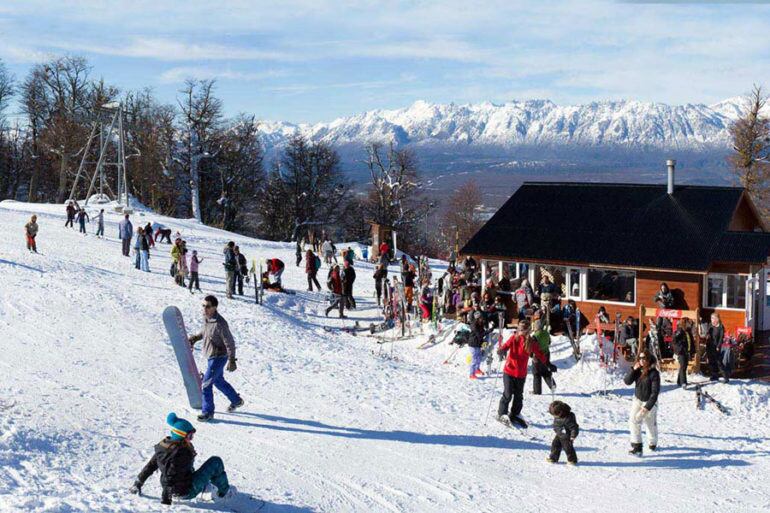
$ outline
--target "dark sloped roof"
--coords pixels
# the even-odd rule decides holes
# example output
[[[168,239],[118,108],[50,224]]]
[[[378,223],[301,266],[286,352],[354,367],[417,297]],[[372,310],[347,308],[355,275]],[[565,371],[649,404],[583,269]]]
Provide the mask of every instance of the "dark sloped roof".
[[[463,248],[462,253],[502,257],[517,260],[539,260],[683,270],[707,270],[713,261],[764,262],[770,248],[770,239],[767,234],[747,232],[728,232],[728,227],[743,193],[743,188],[679,185],[671,196],[664,185],[533,182],[525,182]]]

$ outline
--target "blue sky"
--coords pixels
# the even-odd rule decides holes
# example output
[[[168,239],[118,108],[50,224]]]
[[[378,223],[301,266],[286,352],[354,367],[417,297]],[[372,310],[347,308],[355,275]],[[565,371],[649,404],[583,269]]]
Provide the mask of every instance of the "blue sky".
[[[215,78],[228,113],[249,112],[262,119],[302,122],[322,121],[377,108],[399,108],[420,99],[435,102],[502,102],[512,99],[547,98],[562,104],[621,98],[678,103],[708,103],[745,93],[756,82],[770,87],[770,6],[769,2],[665,2],[537,1],[527,2],[419,1],[231,1],[130,1],[4,0],[0,5],[0,58],[21,79],[33,63],[66,53],[84,55],[92,62],[94,74],[123,88],[152,87],[161,100],[172,103],[185,77]]]

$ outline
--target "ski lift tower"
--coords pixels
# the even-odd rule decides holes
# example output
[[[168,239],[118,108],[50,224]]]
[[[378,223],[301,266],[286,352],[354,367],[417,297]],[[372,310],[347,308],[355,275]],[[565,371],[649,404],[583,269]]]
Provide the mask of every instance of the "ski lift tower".
[[[122,211],[129,210],[128,183],[125,152],[125,134],[123,125],[124,111],[120,102],[114,101],[105,104],[98,108],[97,115],[92,124],[92,128],[84,149],[80,164],[68,199],[74,200],[81,175],[85,179],[91,178],[84,205],[88,205],[98,181],[98,194],[94,200],[104,203],[112,199],[116,200],[118,204],[115,210]],[[116,168],[117,176],[116,182],[117,194],[110,188],[105,168],[112,167]],[[96,162],[88,161],[91,148],[98,135],[99,151]],[[87,167],[96,164],[92,175],[88,172]]]

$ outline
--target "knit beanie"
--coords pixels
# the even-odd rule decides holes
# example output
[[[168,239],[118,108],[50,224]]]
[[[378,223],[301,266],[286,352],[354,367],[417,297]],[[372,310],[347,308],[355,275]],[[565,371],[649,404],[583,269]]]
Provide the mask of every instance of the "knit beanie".
[[[184,419],[176,417],[178,416],[173,412],[168,414],[166,420],[167,424],[171,427],[170,431],[172,439],[178,441],[182,440],[186,437],[188,433],[196,431],[191,423]]]

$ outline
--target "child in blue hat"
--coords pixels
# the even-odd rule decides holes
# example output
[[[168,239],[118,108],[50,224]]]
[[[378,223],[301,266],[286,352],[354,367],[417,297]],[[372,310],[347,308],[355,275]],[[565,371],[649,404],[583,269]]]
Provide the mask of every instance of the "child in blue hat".
[[[162,493],[161,503],[170,506],[172,495],[185,499],[192,499],[203,491],[210,482],[216,487],[220,498],[230,497],[235,494],[235,488],[229,485],[222,459],[216,456],[210,457],[195,471],[193,466],[196,453],[191,442],[196,431],[191,423],[172,412],[168,414],[166,421],[170,428],[170,434],[155,446],[153,455],[139,474],[130,491],[135,494],[141,494],[141,489],[145,482],[156,470],[160,470]]]

